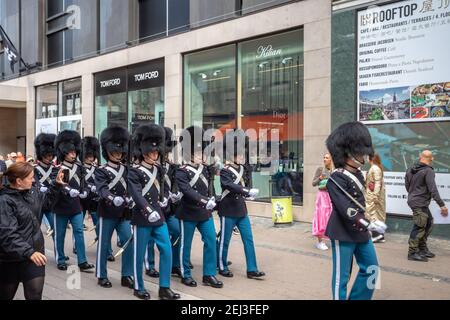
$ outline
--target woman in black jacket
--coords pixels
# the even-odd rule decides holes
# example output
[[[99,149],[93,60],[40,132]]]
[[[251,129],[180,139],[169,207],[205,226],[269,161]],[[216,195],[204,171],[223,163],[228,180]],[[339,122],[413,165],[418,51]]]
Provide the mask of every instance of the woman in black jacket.
[[[57,185],[48,190],[40,190],[32,186],[34,179],[34,168],[30,163],[22,162],[10,166],[5,175],[11,185],[0,190],[0,300],[13,300],[19,285],[22,281],[24,288],[24,295],[27,300],[41,300],[45,276],[45,265],[47,261],[45,254],[45,243],[40,227],[42,205],[46,201],[52,201]],[[62,178],[62,172],[59,172],[57,180],[58,185],[63,185]]]

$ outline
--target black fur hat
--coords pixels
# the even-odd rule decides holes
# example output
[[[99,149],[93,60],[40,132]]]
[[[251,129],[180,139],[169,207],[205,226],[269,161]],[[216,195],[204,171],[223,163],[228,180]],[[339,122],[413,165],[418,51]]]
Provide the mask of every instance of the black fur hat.
[[[232,130],[227,130],[223,142],[223,152],[225,160],[230,161],[234,161],[234,158],[240,155],[245,156],[248,145],[247,137],[245,133],[242,129],[236,129]]]
[[[366,126],[359,122],[350,122],[342,125],[332,132],[326,142],[327,147],[332,157],[333,162],[336,168],[343,168],[347,159],[351,156],[356,157],[354,156],[368,155],[370,156],[374,154],[374,150],[372,144],[372,140],[369,132]]]
[[[55,154],[55,142],[56,136],[55,134],[41,133],[36,138],[34,142],[35,149],[36,153],[36,156],[39,161],[42,161],[43,157],[47,155],[52,155],[54,158]]]
[[[140,142],[144,133],[145,129],[145,126],[141,125],[134,131],[134,133],[131,138],[131,149],[133,160],[134,161],[136,160],[141,161],[142,159],[142,154],[140,150]]]
[[[105,159],[109,160],[108,156],[108,152],[110,153],[114,152],[118,152],[122,153],[124,158],[128,152],[128,147],[130,136],[128,130],[122,127],[118,126],[112,126],[103,130],[100,137],[100,142],[102,150],[102,155]]]
[[[159,125],[153,124],[147,124],[139,127],[136,131],[134,143],[134,149],[133,154],[143,161],[143,155],[154,151],[158,151],[161,155],[164,149],[165,141],[165,131],[163,127]]]
[[[64,161],[65,156],[71,151],[75,151],[78,157],[81,152],[81,137],[77,131],[69,130],[64,130],[58,134],[55,140],[55,146],[57,158],[59,162]]]
[[[81,161],[84,162],[85,158],[88,156],[93,156],[96,160],[100,160],[100,145],[98,140],[96,137],[92,137],[88,136],[89,137],[84,137],[82,140],[82,146]]]
[[[204,151],[208,144],[208,142],[203,141],[204,136],[205,132],[201,127],[196,126],[192,126],[183,130],[179,140],[182,145],[183,151],[182,150],[183,159],[189,162],[196,151]]]
[[[173,140],[173,131],[171,128],[167,127],[164,128],[165,132],[165,153],[167,154],[171,152],[176,145],[177,143],[177,141]]]

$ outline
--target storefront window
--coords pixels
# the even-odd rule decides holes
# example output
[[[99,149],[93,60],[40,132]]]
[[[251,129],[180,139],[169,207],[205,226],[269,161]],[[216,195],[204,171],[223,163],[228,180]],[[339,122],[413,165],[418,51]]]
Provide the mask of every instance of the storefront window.
[[[185,71],[184,82],[185,102],[184,100],[185,121],[187,125],[193,124],[202,125],[205,129],[214,128],[234,128],[236,125],[236,72],[235,45],[230,45],[224,47],[191,54],[185,56]]]
[[[254,183],[260,187],[260,200],[268,200],[273,196],[293,196],[294,203],[301,203],[303,198],[303,176],[302,171],[303,159],[303,35],[301,29],[287,33],[253,40],[239,44],[239,68],[241,74],[242,102],[241,127],[245,130],[254,129],[260,137],[265,131],[269,134],[267,156],[276,158],[269,160],[261,158],[266,154],[260,154],[253,177]],[[270,149],[270,141],[276,138],[269,133],[272,130],[278,130],[279,141],[277,153]]]
[[[185,65],[184,84],[184,112],[185,126],[194,124],[203,126],[205,130],[213,128],[224,132],[230,128],[240,127],[245,130],[254,130],[255,138],[268,134],[267,145],[261,148],[255,161],[253,180],[261,191],[259,200],[268,201],[273,196],[292,196],[295,204],[300,204],[303,199],[303,36],[301,29],[282,34],[258,39],[186,55],[184,61]],[[271,130],[277,130],[278,134],[271,135]],[[276,144],[277,150],[269,149]],[[277,135],[280,139],[275,141]]]
[[[109,126],[116,125],[129,129],[132,134],[139,125],[147,123],[153,123],[164,124],[164,59],[159,59],[145,63],[100,73],[95,76],[96,87],[95,112],[95,132],[98,137],[104,129]]]
[[[38,87],[36,89],[36,135],[42,132],[51,133],[57,133],[64,130],[74,130],[82,134],[82,122],[81,91],[81,78],[74,79]]]

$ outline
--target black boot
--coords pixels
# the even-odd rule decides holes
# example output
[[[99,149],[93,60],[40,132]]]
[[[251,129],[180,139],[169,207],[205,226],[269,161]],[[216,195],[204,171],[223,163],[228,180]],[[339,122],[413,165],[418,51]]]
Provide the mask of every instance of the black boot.
[[[179,294],[174,292],[169,288],[159,288],[159,298],[162,300],[176,300],[180,299],[180,295]]]
[[[221,288],[223,287],[223,283],[220,281],[214,276],[203,276],[203,284],[209,286],[213,287],[214,288]]]
[[[408,260],[424,262],[427,262],[428,260],[428,258],[424,256],[421,256],[417,251],[416,253],[410,254],[408,254]]]
[[[229,270],[219,270],[219,274],[222,276],[226,277],[231,278],[234,276],[233,273]]]
[[[186,286],[193,287],[197,287],[197,282],[191,277],[187,278],[182,278],[182,283],[186,285]]]
[[[57,268],[62,271],[66,271],[68,267],[66,263],[61,263],[63,264],[59,264],[58,263]]]
[[[111,282],[106,278],[99,278],[98,281],[98,285],[104,288],[111,288],[112,286]]]
[[[114,262],[115,261],[115,257],[113,255],[109,255],[107,258],[108,261],[110,262]]]
[[[122,287],[128,287],[129,289],[133,289],[134,287],[134,281],[132,277],[128,276],[126,277],[122,277],[121,279],[121,283]]]
[[[422,250],[419,251],[419,254],[424,257],[429,258],[435,258],[436,255],[430,251],[429,250],[427,247],[426,249]]]
[[[92,264],[87,263],[89,262],[85,262],[81,264],[79,264],[80,271],[84,272],[87,271],[94,269],[96,267]]]
[[[153,278],[159,278],[159,272],[157,271],[153,268],[149,270],[146,270],[146,275]]]
[[[134,296],[138,297],[139,299],[146,300],[150,300],[150,294],[145,290],[142,291],[134,290]]]
[[[172,276],[177,276],[181,278],[182,278],[182,273],[180,267],[173,267],[171,272]]]
[[[247,277],[250,279],[257,279],[259,280],[266,275],[264,274],[266,273],[258,271],[254,271],[252,272],[247,272]]]

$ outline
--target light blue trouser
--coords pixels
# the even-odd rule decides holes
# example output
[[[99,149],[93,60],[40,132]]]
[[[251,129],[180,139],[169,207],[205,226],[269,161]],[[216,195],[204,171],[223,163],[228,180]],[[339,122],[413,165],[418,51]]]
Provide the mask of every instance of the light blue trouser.
[[[247,272],[254,272],[258,271],[255,250],[250,221],[248,216],[239,218],[227,217],[221,217],[220,221],[221,223],[221,229],[219,241],[217,243],[218,258],[219,264],[219,269],[223,271],[228,270],[228,254],[229,246],[232,235],[233,229],[235,226],[239,229],[242,241],[244,245],[244,250],[246,258]]]
[[[75,247],[77,252],[77,256],[78,264],[81,264],[87,261],[85,253],[85,247],[83,229],[83,216],[82,212],[72,215],[62,215],[54,214],[54,230],[55,236],[54,240],[55,248],[55,257],[57,264],[61,264],[65,263],[64,245],[67,225],[69,221],[70,221],[75,242]]]
[[[99,239],[97,245],[97,262],[96,277],[102,279],[107,278],[107,257],[108,257],[111,244],[111,238],[114,230],[116,229],[121,239],[125,240],[125,243],[131,236],[131,226],[129,221],[116,218],[106,218],[100,217],[98,222],[99,226]],[[121,257],[122,263],[121,273],[123,277],[133,275],[133,256],[132,243],[130,243],[124,251]]]
[[[195,221],[190,221],[180,220],[180,228],[181,233],[180,238],[181,243],[180,250],[180,266],[183,279],[191,277],[191,270],[189,266],[191,249],[193,237],[196,227],[201,234],[204,245],[203,250],[203,276],[215,276],[217,273],[216,267],[217,263],[216,242],[216,235],[213,218],[208,220],[199,222]]]
[[[42,216],[43,221],[46,226],[52,228],[50,229],[54,230],[54,214],[51,212],[44,212]],[[55,235],[51,236],[54,237],[54,236]]]
[[[153,239],[160,253],[160,263],[159,267],[160,271],[159,284],[161,288],[170,288],[170,281],[172,261],[172,249],[167,225],[165,222],[163,225],[154,227],[143,227],[133,226],[134,230],[134,268],[135,290],[141,291],[145,290],[143,275],[143,269],[145,254],[150,240]]]
[[[332,282],[332,292],[334,300],[347,300],[347,287],[350,276],[351,269],[354,256],[360,269],[348,299],[351,300],[370,300],[373,295],[379,270],[375,249],[371,240],[365,243],[355,243],[332,240],[333,269]]]
[[[169,216],[166,220],[171,241],[172,247],[172,263],[173,263],[172,267],[180,267],[180,258],[179,260],[180,253],[179,249],[180,247],[180,243],[179,239],[180,235],[180,223],[178,219],[174,216]],[[155,269],[155,260],[154,256],[155,254],[154,247],[155,243],[152,238],[149,242],[146,254],[145,261],[146,270]],[[173,244],[176,242],[175,247]]]
[[[94,225],[97,238],[98,240],[99,230],[98,217],[96,213],[97,212],[90,212],[91,217]],[[109,243],[108,252],[108,256],[112,256],[113,254],[113,252],[111,243]],[[83,222],[86,214],[86,211],[84,211],[83,214]],[[117,234],[119,233],[116,227],[116,232]],[[119,239],[121,238],[118,235]],[[75,250],[75,245],[74,248]],[[73,242],[74,244],[74,241]]]

